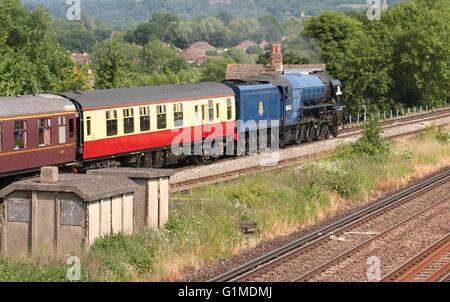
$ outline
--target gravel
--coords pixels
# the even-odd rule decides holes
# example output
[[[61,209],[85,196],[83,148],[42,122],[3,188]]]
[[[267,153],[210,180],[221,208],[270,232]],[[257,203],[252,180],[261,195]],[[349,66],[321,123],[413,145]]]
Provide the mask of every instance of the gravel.
[[[341,211],[330,218],[318,224],[301,230],[289,236],[283,236],[269,241],[263,242],[255,248],[246,250],[237,255],[224,260],[211,263],[198,270],[188,270],[184,272],[185,279],[181,281],[189,281],[193,282],[202,281],[206,281],[231,269],[239,266],[254,259],[283,246],[302,237],[307,234],[314,232],[327,225],[329,225],[349,215],[378,201],[396,193],[397,192],[392,192],[378,199],[364,205],[356,205],[352,207]],[[424,180],[419,179],[408,184],[408,187],[413,186]],[[429,176],[437,175],[442,172],[444,170],[438,171]]]
[[[251,168],[272,167],[275,159],[282,161],[293,160],[331,151],[344,144],[348,144],[356,141],[362,134],[356,134],[355,136],[320,141],[310,144],[304,144],[283,149],[276,153],[264,153],[252,156],[239,157],[221,161],[205,166],[199,166],[180,169],[176,174],[171,177],[171,184],[174,185],[189,181],[192,181],[201,178],[218,176],[224,173],[230,173],[244,169]],[[385,137],[392,137],[422,130],[431,125],[441,125],[450,124],[450,117],[446,117],[430,121],[426,121],[415,124],[411,124],[385,129],[384,134]],[[397,123],[401,125],[401,121]],[[353,132],[358,133],[358,131]]]
[[[405,219],[430,205],[436,201],[448,196],[450,189],[450,182],[445,184],[397,207],[394,210],[386,212],[360,225],[345,231],[333,234],[334,237],[324,241],[319,245],[312,245],[308,250],[302,250],[301,254],[297,254],[290,260],[281,264],[274,268],[270,268],[250,278],[244,279],[244,281],[255,281],[259,282],[270,281],[291,281],[343,253],[350,250],[357,245],[371,238],[395,225],[399,221]]]
[[[345,260],[333,266],[311,280],[314,281],[367,281],[367,273],[368,269],[367,258],[375,256],[381,260],[382,273],[385,275],[401,265],[409,259],[446,235],[450,229],[450,200],[447,201],[427,211],[418,217],[395,229],[387,235],[377,239]]]

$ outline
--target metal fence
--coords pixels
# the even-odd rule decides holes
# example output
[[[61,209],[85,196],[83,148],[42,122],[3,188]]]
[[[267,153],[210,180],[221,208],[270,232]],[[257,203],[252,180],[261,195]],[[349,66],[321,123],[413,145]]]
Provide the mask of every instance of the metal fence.
[[[352,115],[347,115],[345,123],[344,128],[348,128],[359,127],[363,123],[369,118],[375,114],[379,120],[384,121],[391,120],[400,119],[411,116],[418,116],[435,112],[445,111],[450,109],[450,107],[443,107],[439,108],[431,107],[427,106],[422,106],[406,108],[380,112],[375,113],[371,113],[365,108],[359,113]]]

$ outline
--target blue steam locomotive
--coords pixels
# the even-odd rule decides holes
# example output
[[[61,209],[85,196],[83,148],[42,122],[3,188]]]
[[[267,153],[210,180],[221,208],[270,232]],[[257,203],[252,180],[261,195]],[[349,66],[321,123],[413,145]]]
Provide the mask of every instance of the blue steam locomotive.
[[[232,89],[236,95],[236,115],[238,136],[246,139],[248,145],[258,145],[250,140],[260,137],[261,132],[267,133],[270,138],[275,129],[278,133],[280,146],[296,143],[327,139],[332,135],[336,137],[343,118],[343,92],[341,82],[325,73],[306,74],[296,73],[288,73],[280,75],[261,75],[247,78],[243,80],[235,80],[222,82]],[[270,121],[263,123],[259,121]]]

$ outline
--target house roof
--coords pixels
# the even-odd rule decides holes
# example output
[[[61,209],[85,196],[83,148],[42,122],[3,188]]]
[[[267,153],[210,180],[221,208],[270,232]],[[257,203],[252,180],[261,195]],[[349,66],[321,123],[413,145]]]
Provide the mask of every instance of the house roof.
[[[234,93],[232,89],[220,83],[210,82],[203,82],[201,83],[178,85],[167,85],[132,88],[106,89],[93,91],[75,92],[68,92],[60,94],[79,103],[84,109],[119,106],[123,106],[135,104],[140,104],[164,101],[184,100],[215,96],[233,95]]]
[[[201,58],[203,55],[197,53],[190,49],[186,49],[182,51],[182,55],[183,57],[186,61],[190,61],[194,62]]]
[[[266,72],[266,69],[264,65],[260,64],[228,64],[227,68],[226,79],[229,80],[238,79],[242,79],[246,78],[250,76],[254,76],[262,74]]]
[[[209,51],[214,51],[218,49],[216,48],[210,44],[204,41],[200,41],[193,44],[188,48],[190,50],[197,53],[197,54],[201,54],[206,55],[206,52]]]
[[[82,65],[87,65],[91,63],[92,62],[91,57],[91,55],[86,53],[72,53],[71,56],[72,62]]]
[[[265,66],[261,64],[228,64],[227,69],[226,80],[241,80],[246,78],[263,74],[276,74],[276,69],[274,66],[270,65]],[[323,64],[287,64],[283,66],[284,71],[295,71],[305,73],[311,73],[317,71],[325,71],[327,65]]]
[[[242,49],[246,51],[249,48],[253,46],[259,46],[258,44],[252,41],[248,40],[244,41],[237,45],[236,48]]]
[[[271,44],[265,40],[263,40],[259,45],[263,50],[269,45]]]

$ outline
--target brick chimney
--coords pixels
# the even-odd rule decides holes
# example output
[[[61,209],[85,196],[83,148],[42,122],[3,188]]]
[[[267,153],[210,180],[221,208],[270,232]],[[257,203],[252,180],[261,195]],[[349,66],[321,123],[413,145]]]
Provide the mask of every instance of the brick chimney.
[[[272,66],[274,66],[276,71],[276,72],[281,73],[283,70],[283,61],[282,48],[282,44],[273,44],[272,47],[272,56],[271,54],[272,62]]]

